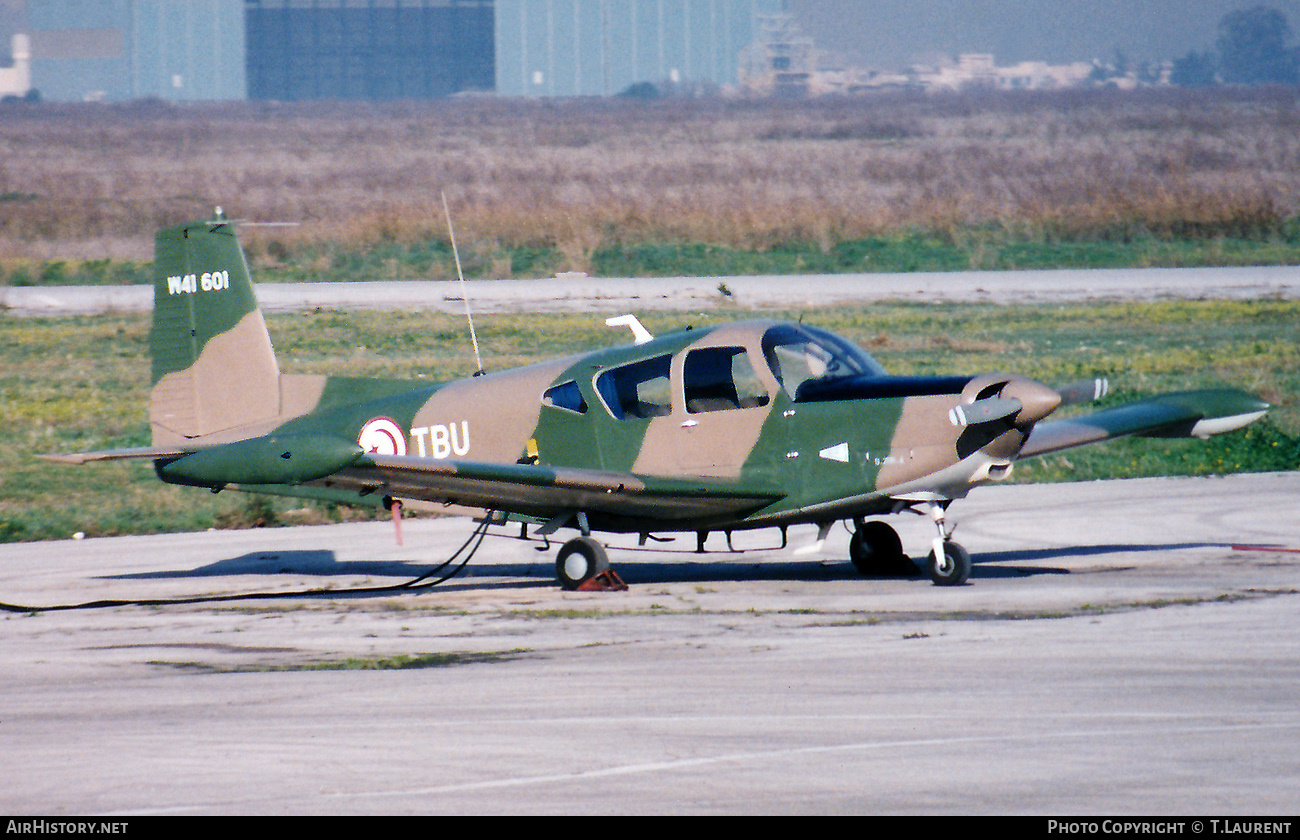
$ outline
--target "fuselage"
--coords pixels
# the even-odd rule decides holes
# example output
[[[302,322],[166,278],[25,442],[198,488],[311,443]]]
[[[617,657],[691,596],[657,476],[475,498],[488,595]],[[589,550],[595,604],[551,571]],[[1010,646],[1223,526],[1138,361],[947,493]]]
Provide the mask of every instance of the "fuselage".
[[[747,527],[803,521],[824,521],[887,511],[901,499],[945,499],[963,495],[972,485],[1004,475],[1025,435],[1009,421],[966,429],[952,420],[952,408],[970,403],[1008,377],[893,378],[863,350],[831,333],[799,324],[757,321],[671,333],[639,345],[627,345],[435,386],[398,391],[394,383],[353,387],[376,389],[372,399],[347,400],[347,388],[335,388],[334,399],[283,425],[282,431],[332,430],[353,436],[367,452],[501,464],[532,464],[633,474],[647,481],[701,480],[768,494],[771,500],[739,513],[673,521],[597,516],[596,528],[623,531]]]

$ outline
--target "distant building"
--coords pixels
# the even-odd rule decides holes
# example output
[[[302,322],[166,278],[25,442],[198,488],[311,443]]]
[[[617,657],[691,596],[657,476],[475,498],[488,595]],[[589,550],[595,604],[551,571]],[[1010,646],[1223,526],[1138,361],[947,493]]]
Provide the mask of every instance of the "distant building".
[[[677,84],[681,85],[736,86],[740,51],[758,38],[760,14],[782,12],[784,0],[495,0],[496,92],[506,96],[568,96],[613,95],[641,85]]]
[[[741,52],[740,83],[745,92],[763,96],[790,97],[855,94],[872,90],[906,88],[932,91],[978,89],[1051,89],[1077,86],[1088,82],[1096,67],[1091,63],[1083,62],[1066,65],[1050,65],[1043,62],[1023,62],[1011,67],[998,67],[993,54],[981,53],[960,54],[954,62],[942,62],[934,66],[917,66],[904,73],[878,71],[835,64],[831,56],[816,48],[812,39],[801,34],[791,14],[760,14],[758,38]]]
[[[282,100],[327,99],[367,100],[428,99],[469,91],[491,91],[494,85],[493,0],[246,0],[248,98]]]
[[[997,68],[998,86],[1004,89],[1030,89],[1039,90],[1064,88],[1077,86],[1087,81],[1093,72],[1094,66],[1091,62],[1079,62],[1063,65],[1052,65],[1038,61],[1027,61],[1003,68]]]
[[[32,79],[43,98],[56,101],[119,100],[153,97],[167,100],[314,99],[366,99],[431,98],[468,90],[491,90],[493,83],[493,0],[149,0],[42,0],[27,3],[26,19],[32,46]]]
[[[812,93],[811,82],[817,71],[817,58],[812,39],[802,34],[790,14],[764,14],[758,16],[759,29],[756,39],[742,50],[739,71],[739,82],[746,91],[754,94],[784,98],[801,98]]]
[[[56,101],[117,100],[153,97],[169,100],[274,99],[415,99],[491,90],[506,96],[613,95],[638,85],[735,86],[740,51],[757,39],[759,14],[781,11],[785,0],[183,0],[28,0],[24,17],[32,49],[31,78],[43,98]]]
[[[60,101],[115,100],[154,97],[173,100],[240,99],[246,96],[243,15],[243,0],[42,0],[27,3],[26,20],[31,49],[31,82],[43,99]]]
[[[1052,65],[1035,61],[1022,62],[1009,67],[998,67],[992,54],[961,54],[954,64],[933,68],[914,68],[915,83],[928,90],[952,90],[978,88],[1009,90],[1044,90],[1078,86],[1087,82],[1095,67],[1087,61],[1064,65]]]
[[[15,34],[12,38],[11,54],[13,61],[13,67],[0,67],[0,98],[28,96],[32,89],[30,67],[30,44],[27,34]]]
[[[663,89],[715,91],[737,89],[759,96],[800,97],[898,87],[935,90],[972,88],[1041,89],[1099,83],[1095,64],[1051,65],[1031,61],[1002,69],[990,54],[963,54],[953,62],[896,73],[824,64],[828,60],[795,25],[784,0],[29,0],[8,16],[23,27],[13,46],[14,66],[0,68],[0,96],[20,96],[34,88],[42,99],[54,101],[157,99],[170,100],[385,100],[438,98],[465,92],[494,92],[501,96],[556,97],[656,93]],[[1118,86],[1158,83],[1152,78],[1116,72],[1105,76],[1105,83]]]

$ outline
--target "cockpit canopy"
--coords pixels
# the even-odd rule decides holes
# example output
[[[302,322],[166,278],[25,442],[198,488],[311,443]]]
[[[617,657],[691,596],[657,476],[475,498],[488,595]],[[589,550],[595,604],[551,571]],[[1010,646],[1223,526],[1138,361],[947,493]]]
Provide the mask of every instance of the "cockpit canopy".
[[[762,347],[765,359],[783,389],[792,400],[798,400],[800,386],[809,381],[824,381],[863,375],[877,377],[888,376],[887,372],[875,359],[855,345],[825,330],[800,324],[782,324],[770,328],[763,334]]]
[[[800,389],[808,383],[829,383],[853,377],[882,377],[888,374],[870,355],[853,344],[825,330],[799,324],[754,324],[755,332],[737,334],[735,344],[719,342],[692,345],[677,351],[657,354],[601,370],[593,381],[595,392],[613,417],[620,419],[647,418],[672,414],[675,406],[689,414],[762,407],[772,402],[771,380],[794,402],[805,398]],[[575,382],[565,382],[552,387],[543,398],[547,404],[582,414],[588,409]],[[680,356],[680,367],[673,363]]]

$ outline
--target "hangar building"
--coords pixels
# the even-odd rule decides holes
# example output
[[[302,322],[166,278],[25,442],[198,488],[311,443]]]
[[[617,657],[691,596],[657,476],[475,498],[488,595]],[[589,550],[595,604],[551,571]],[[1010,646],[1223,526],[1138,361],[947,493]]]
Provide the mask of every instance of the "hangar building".
[[[246,0],[248,98],[273,100],[340,99],[386,100],[435,98],[466,91],[493,89],[493,0]]]
[[[30,81],[43,99],[56,101],[119,100],[154,97],[171,100],[241,99],[246,97],[243,0],[188,0],[184,3],[156,0],[28,0],[25,12],[25,30],[30,40]]]
[[[613,95],[636,84],[669,82],[735,85],[741,50],[759,37],[759,16],[783,11],[783,0],[496,0],[496,92],[506,96],[538,96]]]
[[[758,37],[760,16],[784,10],[784,0],[184,0],[26,0],[17,13],[18,31],[30,37],[30,82],[45,100],[63,101],[139,99],[206,100],[422,99],[475,91],[511,96],[612,95],[641,83],[735,85],[741,50]]]

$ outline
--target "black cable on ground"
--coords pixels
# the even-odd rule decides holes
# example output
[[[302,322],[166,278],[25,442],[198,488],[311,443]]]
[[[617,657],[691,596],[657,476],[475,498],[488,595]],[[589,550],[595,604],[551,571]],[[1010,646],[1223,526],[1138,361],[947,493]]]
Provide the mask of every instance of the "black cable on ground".
[[[0,602],[0,611],[19,613],[32,613],[130,606],[160,606],[226,602],[230,601],[312,597],[324,595],[348,595],[422,591],[433,587],[457,575],[467,564],[477,551],[487,533],[492,513],[488,513],[467,540],[446,560],[418,577],[400,584],[386,586],[349,589],[316,589],[274,593],[260,592],[226,595],[198,596],[186,598],[133,599],[107,599],[81,603],[43,606],[18,605]],[[435,580],[424,582],[453,564],[466,548],[470,548],[464,559],[450,571]]]

